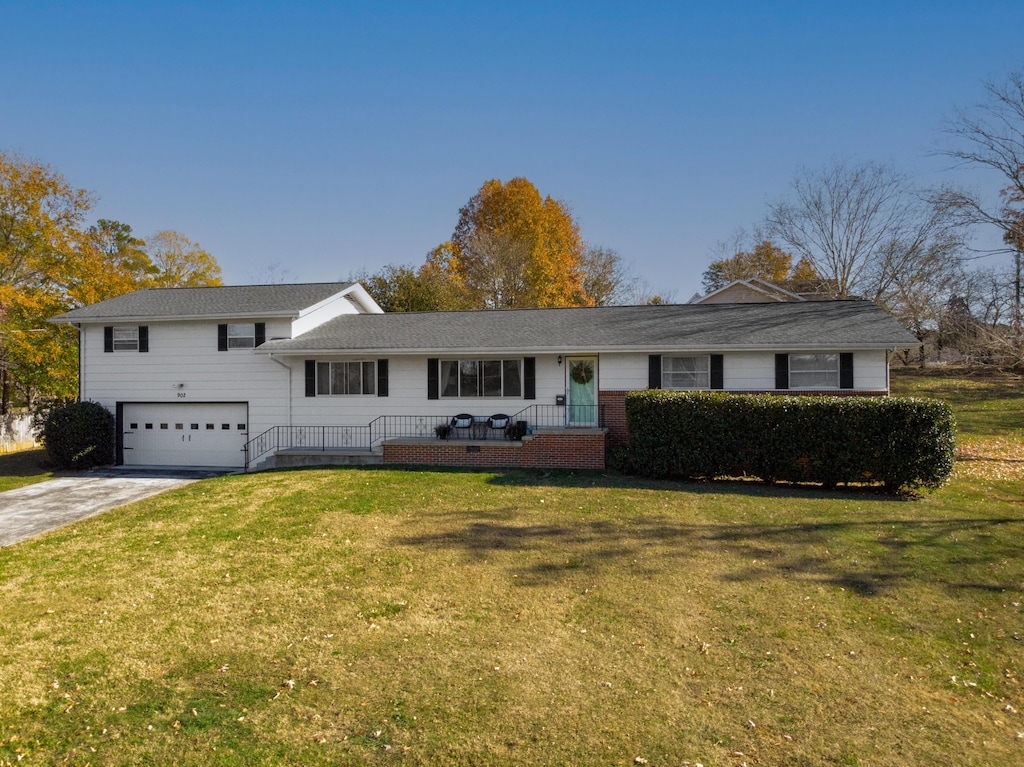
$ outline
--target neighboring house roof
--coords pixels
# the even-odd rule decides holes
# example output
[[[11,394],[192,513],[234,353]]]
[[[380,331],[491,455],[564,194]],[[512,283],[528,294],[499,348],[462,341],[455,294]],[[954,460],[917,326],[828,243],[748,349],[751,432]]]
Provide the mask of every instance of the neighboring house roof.
[[[360,286],[356,283],[322,283],[144,289],[64,313],[53,318],[51,322],[62,323],[170,319],[255,318],[282,316],[292,317],[338,294]]]
[[[724,286],[703,296],[697,295],[692,299],[690,303],[739,303],[803,301],[802,297],[775,284],[758,278],[753,278],[746,280],[735,280]]]
[[[398,353],[526,352],[721,350],[823,350],[915,347],[920,342],[887,313],[868,301],[839,301],[733,304],[695,304],[582,308],[403,313],[339,316],[291,340],[271,340],[257,349],[257,353],[305,354]]]

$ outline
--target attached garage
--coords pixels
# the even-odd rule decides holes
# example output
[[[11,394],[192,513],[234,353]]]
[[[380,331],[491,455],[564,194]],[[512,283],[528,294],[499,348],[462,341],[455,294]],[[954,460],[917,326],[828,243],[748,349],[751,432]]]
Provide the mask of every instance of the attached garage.
[[[122,403],[118,405],[119,459],[124,465],[214,467],[228,467],[245,468],[244,448],[248,440],[248,403]]]

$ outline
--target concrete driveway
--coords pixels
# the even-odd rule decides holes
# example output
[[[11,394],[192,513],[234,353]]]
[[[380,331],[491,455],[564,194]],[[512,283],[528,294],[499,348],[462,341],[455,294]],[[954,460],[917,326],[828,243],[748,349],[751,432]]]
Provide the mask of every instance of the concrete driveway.
[[[232,472],[218,469],[186,469],[178,470],[133,468],[129,469],[114,468],[90,471],[77,475],[49,480],[6,492],[0,493],[0,548],[47,531],[144,498],[206,478]]]

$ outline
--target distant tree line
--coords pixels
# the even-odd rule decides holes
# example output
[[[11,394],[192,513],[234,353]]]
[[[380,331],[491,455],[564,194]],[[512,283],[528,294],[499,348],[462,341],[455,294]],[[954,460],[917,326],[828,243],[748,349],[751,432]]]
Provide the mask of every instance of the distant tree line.
[[[221,285],[221,271],[213,256],[174,230],[160,231],[144,240],[135,236],[129,224],[103,219],[88,225],[86,219],[96,200],[91,194],[70,184],[53,168],[36,160],[0,150],[0,414],[7,414],[14,404],[31,407],[41,399],[71,398],[77,394],[78,347],[74,329],[47,323],[49,318],[59,313],[145,287]]]

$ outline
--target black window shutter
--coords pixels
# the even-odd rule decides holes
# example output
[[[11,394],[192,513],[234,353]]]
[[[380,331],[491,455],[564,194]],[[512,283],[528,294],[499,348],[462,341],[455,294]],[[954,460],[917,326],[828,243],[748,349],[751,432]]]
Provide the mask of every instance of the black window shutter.
[[[377,359],[377,397],[387,397],[389,393],[388,390],[388,359]]]
[[[254,345],[258,347],[266,342],[266,324],[261,322],[262,323],[255,323],[255,334]]]
[[[710,388],[714,390],[720,390],[724,389],[724,357],[720,354],[712,354],[710,357]]]
[[[427,399],[435,400],[439,398],[439,362],[438,358],[427,358]]]
[[[662,389],[662,359],[661,355],[649,355],[649,378],[648,389]]]
[[[523,362],[523,393],[524,399],[531,400],[536,399],[536,376],[535,365],[536,361],[535,357],[524,357]]]
[[[842,389],[854,389],[853,353],[840,353],[839,378],[839,387]]]
[[[138,326],[138,352],[149,352],[149,341],[148,326]]]
[[[218,324],[218,351],[228,351],[228,324]]]
[[[305,397],[316,397],[316,360],[305,360]]]
[[[789,365],[788,354],[782,353],[775,355],[775,388],[778,390],[785,390],[789,388]]]
[[[113,352],[113,326],[104,326],[104,352],[109,353]]]

